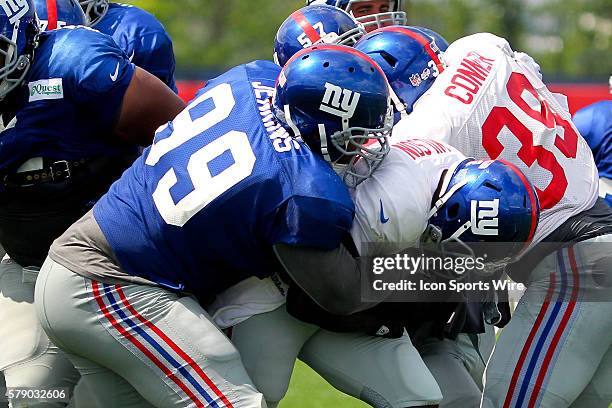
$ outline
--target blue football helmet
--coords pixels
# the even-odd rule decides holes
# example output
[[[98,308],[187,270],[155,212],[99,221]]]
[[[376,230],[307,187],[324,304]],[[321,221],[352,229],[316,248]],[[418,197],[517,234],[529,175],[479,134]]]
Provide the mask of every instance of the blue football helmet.
[[[42,31],[51,30],[67,26],[88,25],[88,20],[77,0],[34,0],[34,2]]]
[[[445,52],[448,49],[449,45],[448,41],[441,35],[438,33],[428,28],[419,26],[412,26],[415,28],[424,32],[434,38],[435,41],[437,46],[441,51],[441,52]]]
[[[368,32],[375,29],[393,25],[405,25],[407,22],[406,14],[403,10],[402,0],[388,0],[388,11],[368,14],[361,14],[358,9],[361,3],[367,3],[373,0],[307,0],[307,5],[316,4],[327,4],[341,9],[353,15],[356,19]]]
[[[109,0],[78,0],[88,20],[90,26],[94,25],[102,19],[106,14],[108,10],[109,6]]]
[[[394,93],[394,104],[397,111],[403,114],[412,112],[414,103],[432,86],[438,75],[444,71],[444,65],[442,59],[442,52],[436,43],[435,38],[414,27],[402,26],[393,26],[379,29],[362,38],[354,47],[367,54],[378,63],[385,73]]]
[[[540,211],[536,190],[519,169],[513,165],[502,160],[487,161],[466,159],[449,170],[442,180],[438,197],[431,210],[428,227],[423,237],[425,242],[433,242],[442,252],[457,253],[457,248],[465,249],[465,253],[473,257],[485,256],[487,266],[502,266],[516,259],[531,242],[538,224]],[[478,243],[492,243],[495,245],[478,245]]]
[[[4,99],[8,93],[21,84],[30,67],[37,41],[39,30],[38,20],[32,0],[9,1],[0,2],[0,100]]]
[[[283,68],[277,80],[273,104],[274,113],[278,120],[306,143],[315,153],[320,155],[334,167],[348,186],[352,187],[369,177],[380,164],[389,151],[388,137],[392,127],[392,109],[390,103],[389,86],[383,72],[372,59],[350,47],[324,44],[305,49],[294,55]],[[359,172],[355,166],[359,160]]]
[[[278,65],[282,66],[296,53],[304,48],[321,43],[353,46],[365,33],[363,27],[358,23],[346,12],[338,8],[327,5],[315,5],[305,7],[292,13],[281,25],[276,35],[274,49],[274,60]]]

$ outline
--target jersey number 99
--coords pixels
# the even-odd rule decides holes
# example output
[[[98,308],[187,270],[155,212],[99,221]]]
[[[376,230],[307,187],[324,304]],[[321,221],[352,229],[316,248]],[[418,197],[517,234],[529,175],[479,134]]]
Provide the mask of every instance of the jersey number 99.
[[[167,224],[182,227],[197,213],[225,192],[252,174],[256,159],[246,133],[233,130],[218,136],[212,141],[190,155],[187,166],[187,174],[194,189],[176,203],[169,190],[179,182],[175,168],[170,168],[160,180],[153,194],[153,200],[161,216]],[[166,125],[158,130],[156,138],[172,129],[171,135],[153,143],[145,163],[150,166],[155,166],[162,157],[202,134],[209,131],[208,138],[215,135],[210,129],[228,118],[236,104],[230,84],[225,83],[217,86],[198,97],[173,120],[171,129]],[[229,153],[231,165],[213,174],[208,166],[212,161]]]

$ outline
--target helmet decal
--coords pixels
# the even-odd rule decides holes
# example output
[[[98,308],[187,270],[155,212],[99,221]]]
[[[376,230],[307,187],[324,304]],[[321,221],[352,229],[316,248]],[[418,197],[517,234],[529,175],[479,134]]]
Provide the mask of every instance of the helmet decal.
[[[292,13],[280,26],[275,37],[274,50],[274,62],[283,67],[293,55],[305,48],[323,44],[334,44],[352,46],[366,33],[362,26],[350,15],[341,9],[325,4],[305,7]]]

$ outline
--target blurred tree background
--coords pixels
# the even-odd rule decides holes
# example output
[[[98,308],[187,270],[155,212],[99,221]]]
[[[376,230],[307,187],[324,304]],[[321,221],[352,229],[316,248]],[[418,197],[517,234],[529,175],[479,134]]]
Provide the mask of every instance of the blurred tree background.
[[[612,74],[612,0],[404,0],[404,7],[408,14],[409,24],[429,27],[439,32],[450,42],[460,37],[477,32],[488,31],[507,38],[515,50],[526,51],[539,62],[548,80],[557,80],[603,82]],[[275,32],[284,19],[294,10],[304,5],[303,0],[123,0],[152,12],[163,22],[174,41],[180,77],[205,78],[226,68],[255,59],[270,59]]]

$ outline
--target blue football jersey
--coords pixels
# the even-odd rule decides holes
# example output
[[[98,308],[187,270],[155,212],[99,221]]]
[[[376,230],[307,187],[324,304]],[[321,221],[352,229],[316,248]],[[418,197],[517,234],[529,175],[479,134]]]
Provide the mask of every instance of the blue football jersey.
[[[76,160],[93,157],[124,154],[128,147],[110,137],[119,114],[123,98],[133,76],[134,67],[110,37],[90,29],[81,27],[56,30],[41,34],[33,63],[21,87],[11,93],[9,100],[5,101],[15,113],[14,119],[3,116],[7,128],[0,133],[0,170],[10,170],[31,158],[38,157],[61,160]]]
[[[612,180],[612,100],[605,100],[590,105],[576,112],[572,119],[580,133],[586,140],[593,152],[594,157],[600,176]],[[612,205],[612,194],[607,194],[606,197],[608,204]]]
[[[108,11],[104,17],[94,26],[95,29],[112,37],[120,47],[130,58],[134,64],[146,70],[160,79],[178,94],[174,77],[175,69],[175,58],[173,50],[172,40],[161,23],[151,14],[135,6],[116,3],[110,3]]]
[[[190,104],[175,120],[159,130],[154,142],[99,202],[94,206],[94,215],[116,258],[126,273],[148,279],[168,288],[189,291],[205,299],[250,276],[265,277],[274,272],[276,265],[271,246],[279,243],[332,249],[338,246],[343,235],[349,232],[355,208],[346,187],[328,164],[295,139],[277,123],[271,110],[271,99],[280,67],[268,61],[256,61],[233,69],[208,83]]]

